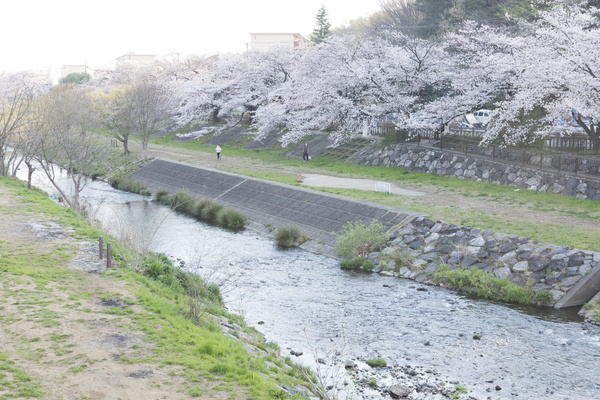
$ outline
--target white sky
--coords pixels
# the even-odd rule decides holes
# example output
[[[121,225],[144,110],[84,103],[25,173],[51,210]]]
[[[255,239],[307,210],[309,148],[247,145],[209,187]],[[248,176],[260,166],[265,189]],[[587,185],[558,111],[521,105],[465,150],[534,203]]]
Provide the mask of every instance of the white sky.
[[[346,24],[349,20],[366,16],[379,9],[379,0],[140,0],[24,0],[12,1],[4,0],[2,6],[2,19],[0,23],[0,70],[28,70],[51,71],[55,74],[65,64],[85,64],[93,68],[107,67],[118,57],[128,52],[162,55],[173,52],[202,54],[220,52],[244,51],[249,40],[248,32],[296,32],[309,36],[315,26],[316,16],[321,4],[325,4],[332,27]]]

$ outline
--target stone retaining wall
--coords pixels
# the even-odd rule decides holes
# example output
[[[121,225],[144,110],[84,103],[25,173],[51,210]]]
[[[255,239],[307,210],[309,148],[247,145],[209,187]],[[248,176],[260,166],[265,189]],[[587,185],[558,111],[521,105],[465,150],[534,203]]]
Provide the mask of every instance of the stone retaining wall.
[[[488,146],[468,145],[468,152],[473,155],[480,155],[488,157],[526,165],[532,168],[550,168],[565,172],[600,177],[600,158],[583,157],[569,153],[542,153],[526,149],[508,148],[502,148],[498,146]],[[443,148],[458,151],[464,151],[464,147],[463,143],[450,140],[444,140]]]
[[[519,285],[539,290],[546,289],[552,293],[555,303],[572,287],[593,268],[600,263],[600,252],[573,249],[568,246],[560,246],[550,245],[529,239],[468,226],[459,226],[419,217],[392,234],[393,239],[387,246],[369,255],[370,259],[376,262],[375,272],[409,278],[431,284],[433,275],[441,263],[456,268],[476,268],[490,273],[496,277],[506,279]],[[397,265],[393,259],[396,252],[402,252],[403,265]]]
[[[439,175],[473,179],[507,185],[511,185],[536,191],[558,193],[571,196],[600,200],[600,180],[596,180],[586,177],[548,172],[520,166],[491,161],[482,158],[430,149],[409,144],[398,144],[388,146],[382,149],[361,154],[355,159],[355,163],[374,166],[401,167],[415,171],[434,173]]]

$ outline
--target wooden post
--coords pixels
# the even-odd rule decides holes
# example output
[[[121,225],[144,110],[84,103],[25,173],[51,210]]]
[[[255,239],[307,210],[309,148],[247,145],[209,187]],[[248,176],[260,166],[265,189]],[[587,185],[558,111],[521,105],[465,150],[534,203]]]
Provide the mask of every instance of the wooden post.
[[[112,266],[112,247],[110,243],[107,243],[107,268],[111,268]]]
[[[99,259],[102,260],[103,258],[103,238],[104,237],[100,236],[98,241],[99,245]]]

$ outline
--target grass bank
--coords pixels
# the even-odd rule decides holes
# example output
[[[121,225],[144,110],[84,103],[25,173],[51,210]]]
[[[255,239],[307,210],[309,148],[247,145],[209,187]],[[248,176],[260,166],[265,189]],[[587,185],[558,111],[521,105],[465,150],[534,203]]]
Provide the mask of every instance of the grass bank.
[[[58,206],[39,190],[28,190],[22,181],[0,177],[0,216],[3,227],[10,226],[11,232],[0,235],[0,295],[3,300],[0,309],[0,398],[91,398],[90,390],[102,391],[107,398],[119,398],[127,388],[130,398],[155,398],[260,399],[289,398],[282,387],[311,387],[309,371],[280,356],[278,347],[247,326],[241,317],[227,312],[216,287],[205,283],[171,263],[166,257],[148,254],[143,258],[136,257],[124,246],[92,226],[68,209]],[[113,245],[113,257],[118,267],[92,273],[76,268],[80,263],[94,263],[98,256],[90,253],[99,235]],[[49,225],[55,236],[42,238],[31,230]],[[120,381],[115,393],[110,393],[110,385],[103,381],[107,374]],[[234,328],[233,334],[224,332]]]

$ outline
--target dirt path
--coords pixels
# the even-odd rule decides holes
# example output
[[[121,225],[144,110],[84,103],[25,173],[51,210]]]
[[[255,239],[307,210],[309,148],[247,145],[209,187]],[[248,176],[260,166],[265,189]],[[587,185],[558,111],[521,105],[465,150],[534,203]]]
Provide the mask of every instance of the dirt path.
[[[105,267],[105,261],[99,261],[97,243],[75,240],[69,232],[43,215],[28,213],[16,194],[0,184],[0,296],[0,398],[25,398],[40,397],[35,393],[43,393],[42,398],[52,400],[71,399],[106,400],[119,399],[193,399],[186,390],[190,385],[173,366],[162,366],[157,363],[128,363],[127,358],[137,358],[152,351],[153,346],[135,326],[135,314],[148,312],[138,306],[133,291],[136,284],[120,279],[111,279],[111,273],[96,273]],[[228,394],[206,391],[204,398],[217,400],[226,398]],[[29,260],[27,265],[12,265],[24,256]],[[67,258],[60,255],[76,252],[77,256],[70,263]],[[216,383],[206,383],[207,389]],[[51,279],[40,278],[50,275]]]
[[[436,186],[425,184],[404,184],[400,187],[397,183],[392,183],[394,195],[402,197],[403,208],[414,211],[431,210],[430,216],[435,217],[436,210],[446,208],[446,213],[452,214],[454,209],[458,215],[463,212],[472,213],[479,213],[485,216],[493,216],[501,220],[548,225],[549,229],[556,229],[561,226],[575,226],[597,232],[600,230],[598,222],[586,216],[576,216],[563,212],[557,211],[554,205],[548,203],[546,212],[535,208],[530,204],[512,202],[502,199],[492,199],[441,189]],[[257,161],[227,156],[227,150],[225,145],[222,156],[224,160],[218,161],[216,155],[202,152],[164,146],[151,145],[149,151],[152,156],[235,172],[246,168],[290,174],[290,182],[295,183],[297,175],[301,170],[306,185],[323,186],[360,189],[365,190],[374,190],[374,181],[351,176],[333,174],[329,172],[303,168],[302,160],[298,160],[298,167],[278,166],[267,166]],[[510,233],[504,231],[505,227],[499,226],[497,230],[501,232]],[[596,217],[600,216],[600,203]],[[464,224],[459,220],[450,222]]]

